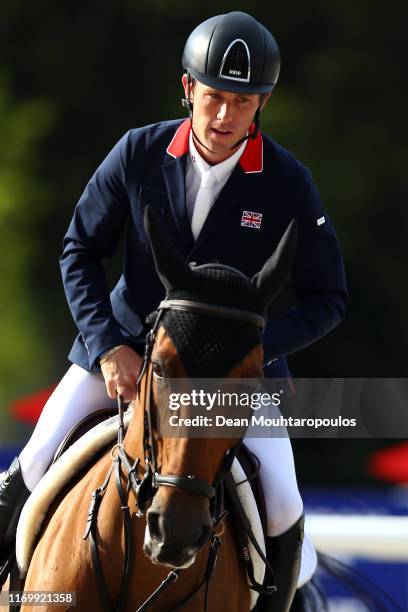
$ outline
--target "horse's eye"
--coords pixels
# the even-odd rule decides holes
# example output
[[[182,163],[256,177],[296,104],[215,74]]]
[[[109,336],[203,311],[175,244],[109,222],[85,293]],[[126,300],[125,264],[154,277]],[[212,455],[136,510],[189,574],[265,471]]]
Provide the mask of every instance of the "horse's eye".
[[[162,367],[158,362],[152,362],[152,368],[154,376],[161,379],[165,376],[164,375]]]

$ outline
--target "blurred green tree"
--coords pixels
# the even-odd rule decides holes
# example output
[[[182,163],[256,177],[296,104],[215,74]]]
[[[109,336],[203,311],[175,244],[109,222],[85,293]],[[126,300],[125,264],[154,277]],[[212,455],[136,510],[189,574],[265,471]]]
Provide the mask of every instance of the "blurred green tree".
[[[35,296],[36,284],[33,274],[35,263],[41,252],[39,243],[41,232],[40,227],[47,223],[47,214],[51,206],[50,192],[45,181],[36,174],[41,144],[54,126],[56,117],[52,104],[45,98],[35,98],[19,102],[13,99],[10,85],[3,70],[0,75],[0,242],[1,246],[0,269],[1,288],[0,295],[1,344],[0,355],[0,406],[4,408],[12,396],[47,380],[45,375],[51,360],[50,344],[45,340],[39,321]]]

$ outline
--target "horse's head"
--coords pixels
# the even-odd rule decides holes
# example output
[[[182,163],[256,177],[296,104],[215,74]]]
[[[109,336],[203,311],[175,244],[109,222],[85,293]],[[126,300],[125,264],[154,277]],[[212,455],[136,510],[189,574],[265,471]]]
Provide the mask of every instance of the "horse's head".
[[[223,469],[239,439],[235,438],[212,438],[158,437],[154,430],[155,408],[168,399],[172,379],[203,378],[260,378],[262,374],[263,354],[261,337],[265,314],[268,306],[285,281],[292,263],[296,241],[296,227],[293,221],[275,251],[260,271],[251,278],[228,266],[212,264],[190,268],[170,241],[150,209],[146,209],[145,225],[150,241],[158,274],[166,290],[166,298],[155,317],[149,355],[145,365],[145,452],[150,460],[150,478],[155,494],[146,515],[147,523],[144,550],[153,562],[176,567],[186,567],[193,563],[196,553],[208,540],[214,528],[214,486],[223,474]]]

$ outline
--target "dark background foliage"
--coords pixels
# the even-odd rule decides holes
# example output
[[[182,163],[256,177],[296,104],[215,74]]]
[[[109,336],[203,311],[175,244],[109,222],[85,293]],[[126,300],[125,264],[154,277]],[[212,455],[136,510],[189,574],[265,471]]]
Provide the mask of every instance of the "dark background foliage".
[[[282,70],[278,86],[262,118],[263,128],[311,168],[329,214],[333,218],[344,252],[351,300],[346,321],[329,336],[290,359],[294,373],[303,376],[406,376],[408,326],[406,313],[408,298],[405,279],[407,208],[407,148],[405,115],[407,93],[405,60],[407,11],[405,3],[370,2],[366,0],[318,2],[245,0],[192,3],[185,0],[147,0],[31,2],[3,3],[0,25],[0,287],[1,352],[0,359],[0,420],[12,399],[59,379],[67,366],[66,355],[75,332],[63,294],[58,265],[62,240],[75,204],[91,174],[116,141],[129,128],[183,115],[181,104],[181,53],[188,34],[199,22],[215,14],[235,10],[248,11],[271,29],[279,43],[282,55]],[[298,443],[299,453],[327,455],[327,443]],[[349,456],[352,448],[356,462],[368,444],[342,443],[340,453]],[[119,265],[117,260],[108,267],[112,283]]]

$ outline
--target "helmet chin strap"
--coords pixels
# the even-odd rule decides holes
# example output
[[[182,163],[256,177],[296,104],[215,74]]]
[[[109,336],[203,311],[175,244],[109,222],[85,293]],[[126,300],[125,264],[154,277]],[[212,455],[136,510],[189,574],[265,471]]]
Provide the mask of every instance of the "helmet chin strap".
[[[259,106],[256,111],[254,118],[254,129],[252,133],[248,133],[245,137],[241,138],[231,149],[235,149],[236,148],[243,142],[248,139],[256,139],[257,136],[260,128],[260,117],[261,107]]]
[[[234,150],[238,148],[245,140],[250,139],[255,139],[259,131],[259,109],[257,109],[255,117],[255,127],[254,131],[250,134],[248,134],[242,138],[229,148],[230,150]],[[191,128],[194,140],[198,142],[202,147],[211,153],[216,153],[205,145],[199,138],[192,127]],[[192,111],[190,114],[191,125],[192,123]]]

